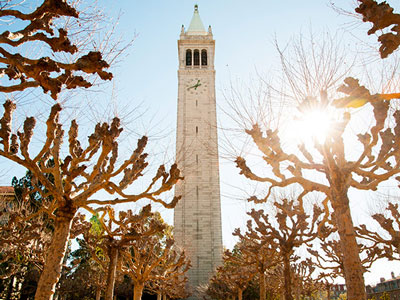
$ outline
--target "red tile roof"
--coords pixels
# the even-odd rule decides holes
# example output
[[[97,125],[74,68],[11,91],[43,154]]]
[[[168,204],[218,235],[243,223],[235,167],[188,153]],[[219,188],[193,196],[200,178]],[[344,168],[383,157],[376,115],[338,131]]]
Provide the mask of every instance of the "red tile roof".
[[[14,194],[14,188],[11,186],[0,186],[0,194]]]

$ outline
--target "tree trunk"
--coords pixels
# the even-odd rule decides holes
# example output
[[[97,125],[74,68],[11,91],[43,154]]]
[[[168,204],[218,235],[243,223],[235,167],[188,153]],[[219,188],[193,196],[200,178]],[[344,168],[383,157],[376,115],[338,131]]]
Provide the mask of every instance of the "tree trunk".
[[[144,287],[144,284],[142,283],[138,284],[140,283],[135,283],[134,286],[133,300],[141,300]]]
[[[238,288],[238,300],[242,300],[243,296],[242,297],[243,291],[241,288]]]
[[[96,300],[100,300],[101,296],[101,289],[102,288],[98,287],[96,289]]]
[[[11,298],[13,290],[13,285],[15,276],[13,274],[9,279],[9,280],[6,296],[5,300],[11,300]]]
[[[158,292],[157,295],[157,300],[162,300],[162,296],[161,292]]]
[[[291,273],[290,261],[289,254],[285,253],[283,256],[284,272],[283,270],[284,280],[284,299],[287,300],[293,300],[292,290]]]
[[[329,284],[327,287],[327,299],[330,300],[331,298],[331,287]]]
[[[260,293],[260,300],[265,300],[266,298],[266,291],[265,280],[265,276],[264,269],[261,273],[260,271],[259,285]]]
[[[346,190],[338,185],[336,185],[337,188],[332,189],[332,204],[336,226],[340,237],[340,243],[343,256],[343,266],[347,291],[347,299],[356,300],[365,300],[367,296],[366,295],[365,285],[363,275],[363,270],[359,255],[359,247],[356,241],[354,226],[352,220],[347,193],[347,188]]]
[[[60,208],[55,219],[53,236],[47,252],[46,260],[38,284],[35,296],[35,299],[40,300],[52,300],[55,292],[56,285],[61,275],[62,265],[67,248],[70,232],[71,223],[76,211],[69,211],[63,212]]]
[[[163,296],[163,300],[167,300],[167,294],[164,293]]]
[[[114,298],[114,288],[115,280],[116,270],[118,259],[118,249],[115,247],[111,247],[111,248],[109,252],[109,258],[110,258],[107,275],[106,290],[105,296],[105,300],[113,300]]]

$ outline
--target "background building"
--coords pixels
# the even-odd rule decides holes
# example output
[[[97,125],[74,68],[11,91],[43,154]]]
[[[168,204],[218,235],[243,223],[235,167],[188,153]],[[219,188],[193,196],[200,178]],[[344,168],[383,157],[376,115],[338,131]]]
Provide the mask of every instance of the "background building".
[[[375,286],[366,286],[368,299],[374,299],[379,300],[382,295],[386,292],[389,296],[391,300],[400,300],[400,276],[395,277],[394,272],[391,272],[391,277],[393,278],[386,280],[385,278],[381,278],[379,283]]]
[[[12,202],[15,198],[14,189],[12,186],[0,186],[0,224],[4,224],[8,222],[9,216],[9,212],[12,207]]]

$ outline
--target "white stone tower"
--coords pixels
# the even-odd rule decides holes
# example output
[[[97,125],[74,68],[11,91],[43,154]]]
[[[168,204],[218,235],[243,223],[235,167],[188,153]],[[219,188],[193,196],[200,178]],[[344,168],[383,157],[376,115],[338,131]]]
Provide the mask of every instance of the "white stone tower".
[[[182,170],[185,180],[177,184],[175,194],[183,196],[174,211],[174,235],[177,243],[185,248],[192,263],[192,267],[188,274],[191,287],[195,288],[201,284],[206,283],[217,266],[221,264],[222,251],[222,236],[219,173],[216,109],[214,57],[215,44],[211,29],[205,30],[198,12],[198,6],[195,5],[194,14],[189,27],[186,31],[183,25],[178,44],[179,59],[178,82],[177,142],[176,146],[178,167]]]

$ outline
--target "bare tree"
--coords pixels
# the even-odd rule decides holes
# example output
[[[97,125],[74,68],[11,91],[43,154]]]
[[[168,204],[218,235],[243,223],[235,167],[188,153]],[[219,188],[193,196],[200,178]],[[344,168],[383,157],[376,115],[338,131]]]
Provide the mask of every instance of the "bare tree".
[[[105,207],[98,216],[93,216],[91,222],[83,221],[81,222],[89,228],[92,224],[91,229],[83,231],[83,237],[86,246],[90,252],[92,259],[96,261],[101,267],[105,273],[107,278],[105,286],[106,293],[104,298],[113,300],[114,294],[114,288],[117,271],[121,272],[122,257],[122,253],[137,243],[137,240],[146,239],[148,236],[161,235],[166,227],[156,216],[159,215],[151,212],[151,206],[147,205],[141,209],[140,214],[134,214],[131,210],[125,211],[120,211],[118,217],[116,216],[113,208],[109,207]]]
[[[56,294],[59,298],[64,299],[69,296],[75,298],[83,298],[91,293],[95,295],[95,300],[100,300],[102,291],[105,289],[106,285],[105,277],[106,279],[106,273],[97,260],[93,259],[90,249],[84,239],[77,238],[77,241],[80,247],[68,255],[67,261],[71,261],[70,264],[63,266],[63,273],[57,287]],[[84,286],[81,282],[85,282]]]
[[[379,233],[368,229],[366,225],[362,224],[357,228],[357,232],[361,238],[365,239],[373,243],[370,246],[371,251],[381,248],[383,249],[377,255],[388,258],[390,260],[396,259],[399,260],[400,250],[400,215],[399,208],[397,203],[389,203],[386,211],[390,216],[386,216],[382,213],[378,213],[373,215],[372,217],[380,226],[384,233],[386,233],[386,238],[383,233]]]
[[[324,235],[329,234],[329,228],[325,227],[322,221],[322,211],[316,204],[313,209],[312,220],[305,212],[301,204],[285,198],[280,201],[275,201],[274,204],[277,209],[276,217],[266,214],[261,210],[252,210],[249,214],[253,220],[248,222],[246,237],[256,241],[260,244],[270,245],[274,249],[276,249],[276,256],[277,260],[283,263],[284,298],[287,300],[293,299],[292,287],[293,283],[292,281],[293,275],[291,264],[296,262],[297,257],[294,251],[301,246],[307,244],[315,239],[320,235]]]
[[[10,278],[12,282],[14,277],[22,279],[32,273],[41,274],[45,263],[45,256],[53,235],[53,220],[42,214],[37,215],[33,218],[34,212],[31,206],[32,204],[27,201],[23,201],[19,200],[14,200],[7,210],[7,221],[0,225],[0,239],[1,257],[0,261],[2,268],[0,275],[0,279]],[[85,230],[80,221],[84,216],[78,213],[73,219],[70,234],[71,238],[74,238]],[[19,294],[19,290],[14,292]]]
[[[227,260],[223,266],[217,268],[217,273],[216,277],[220,278],[218,280],[224,281],[226,286],[234,293],[236,293],[238,300],[243,300],[243,293],[249,283],[257,272],[254,272],[254,267],[247,265],[238,265],[234,263],[230,263],[229,261],[231,257],[227,258],[226,255],[230,252],[225,252],[224,260],[226,257]]]
[[[65,17],[79,18],[79,12],[67,2],[60,0],[44,0],[42,4],[30,13],[26,13],[22,6],[10,1],[2,1],[0,8],[0,17],[16,24],[14,32],[7,30],[1,34],[0,43],[4,46],[0,47],[0,76],[6,75],[9,80],[6,84],[0,86],[0,91],[7,93],[24,90],[28,88],[41,87],[45,93],[50,92],[51,98],[56,99],[62,88],[73,89],[80,87],[89,88],[92,84],[81,75],[86,74],[97,74],[102,80],[111,80],[112,74],[103,70],[109,67],[108,63],[103,60],[100,52],[92,51],[75,59],[72,55],[78,52],[78,47],[69,40],[67,28],[57,28],[57,19]],[[36,44],[39,43],[42,48],[49,49],[50,53],[65,53],[71,61],[59,61],[49,56],[39,58],[32,57],[35,52],[29,52],[30,57],[21,55],[21,48]]]
[[[184,252],[177,254],[174,250],[174,241],[170,234],[170,227],[162,221],[160,214],[156,214],[151,216],[142,222],[137,227],[138,231],[152,230],[153,226],[157,228],[152,234],[143,236],[139,239],[134,240],[128,248],[121,252],[121,257],[122,261],[121,268],[122,273],[128,275],[132,280],[134,284],[134,300],[140,300],[145,286],[146,282],[158,280],[159,276],[157,268],[164,266],[168,268],[171,267],[171,270],[165,270],[165,279],[168,280],[168,277],[179,276],[178,272],[180,267],[184,266],[183,273],[187,271],[188,266]],[[163,265],[169,261],[171,266]],[[174,271],[178,273],[173,275]]]
[[[7,220],[4,224],[0,224],[0,240],[1,256],[0,263],[7,267],[2,269],[1,279],[7,278],[14,275],[27,267],[29,263],[41,270],[43,266],[44,257],[44,253],[47,248],[52,235],[51,231],[45,219],[41,216],[32,219],[27,222],[22,222],[23,218],[29,216],[31,212],[25,203],[18,204],[13,202],[13,205],[8,207],[7,212]],[[0,217],[3,214],[0,211]]]
[[[54,219],[54,234],[48,250],[43,272],[40,279],[36,297],[43,299],[51,299],[60,274],[62,261],[64,257],[72,220],[79,208],[83,208],[94,214],[96,210],[91,206],[96,205],[101,206],[132,202],[144,199],[160,203],[168,208],[174,207],[179,199],[175,198],[169,204],[160,198],[161,194],[172,189],[174,185],[181,177],[176,165],[172,165],[168,173],[163,165],[159,167],[158,171],[144,191],[136,194],[125,194],[124,189],[140,177],[147,165],[144,149],[147,143],[146,136],[139,139],[137,147],[123,163],[117,165],[118,151],[117,139],[122,129],[119,125],[119,118],[114,118],[111,124],[97,124],[93,134],[89,136],[87,146],[83,149],[78,139],[78,124],[73,119],[68,134],[69,154],[62,159],[61,145],[64,138],[64,132],[58,120],[61,107],[58,103],[53,107],[47,122],[46,142],[37,154],[33,156],[29,153],[29,145],[32,137],[35,124],[35,118],[27,118],[24,123],[24,133],[11,134],[12,113],[16,106],[9,100],[4,105],[5,110],[1,120],[0,141],[3,146],[0,155],[26,168],[32,172],[35,189],[42,197],[51,199],[50,203],[42,205],[36,214],[46,213],[50,217]],[[102,190],[119,196],[112,200],[96,200],[89,197]],[[51,165],[47,164],[48,160],[54,161]]]
[[[160,263],[152,272],[152,276],[150,280],[146,282],[146,288],[156,293],[157,295],[157,299],[160,300],[164,297],[177,298],[187,298],[184,296],[188,293],[185,286],[188,280],[188,279],[185,275],[191,266],[190,261],[185,255],[184,251],[180,251],[173,247],[167,254],[165,258]]]
[[[301,143],[296,151],[287,151],[281,141],[281,129],[267,124],[255,124],[246,131],[253,140],[262,154],[262,159],[274,175],[261,174],[255,167],[240,156],[236,160],[238,166],[246,177],[257,182],[269,185],[266,196],[261,199],[252,196],[249,200],[257,202],[264,202],[269,198],[272,189],[286,187],[290,185],[300,185],[303,189],[300,199],[312,192],[319,192],[325,195],[324,205],[327,209],[329,202],[333,209],[333,223],[340,235],[340,248],[343,254],[343,266],[350,299],[365,299],[362,262],[359,256],[360,248],[356,241],[356,234],[351,218],[348,194],[350,188],[375,191],[380,183],[394,177],[399,172],[398,151],[399,118],[397,110],[392,113],[387,100],[399,98],[399,94],[372,94],[355,79],[346,77],[345,83],[338,91],[348,95],[334,101],[330,100],[329,87],[336,87],[330,83],[339,81],[341,73],[325,70],[325,74],[333,76],[325,86],[321,83],[319,91],[309,91],[322,76],[313,67],[327,64],[314,64],[314,57],[322,59],[323,55],[310,54],[311,62],[305,58],[308,52],[303,51],[302,47],[298,47],[300,66],[290,63],[284,53],[280,51],[284,73],[292,93],[283,97],[291,96],[301,101],[298,108],[300,115],[312,110],[322,113],[331,110],[330,103],[338,107],[353,108],[370,103],[374,122],[372,128],[360,130],[357,136],[362,148],[359,152],[350,158],[348,148],[343,138],[352,116],[349,112],[335,111],[338,116],[330,126],[333,130],[324,143]],[[361,1],[357,12],[364,14],[365,20],[375,23],[371,33],[388,26],[398,24],[398,17],[386,3],[377,4],[376,1]],[[379,37],[382,43],[381,54],[388,56],[399,44],[393,41],[399,26],[395,26],[392,33]],[[307,176],[313,172],[317,177]]]
[[[343,264],[344,256],[342,252],[340,242],[334,238],[328,239],[330,240],[324,239],[319,245],[318,251],[308,248],[307,250],[312,256],[309,262],[317,267],[321,270],[319,276],[320,279],[328,279],[327,280],[339,277],[345,277]],[[383,250],[373,243],[368,245],[369,244],[358,242],[360,253],[360,258],[363,269],[363,272],[367,272],[371,266],[375,261],[383,256]],[[357,236],[362,237],[359,233],[359,229],[357,226]]]
[[[200,290],[204,296],[203,295],[203,299],[226,299],[231,300],[235,299],[235,291],[231,290],[228,284],[224,279],[219,276],[219,272],[211,277],[209,284],[205,286],[200,286]]]
[[[320,290],[322,286],[318,278],[313,278],[313,274],[316,268],[316,266],[308,259],[299,262],[295,262],[292,266],[293,280],[293,288],[295,299],[306,299],[304,298],[313,299],[312,294]]]
[[[274,245],[268,243],[264,240],[258,239],[252,227],[252,222],[249,220],[247,224],[247,230],[243,235],[238,227],[232,234],[239,237],[240,241],[237,245],[237,249],[240,253],[240,255],[231,255],[227,250],[224,256],[229,257],[229,262],[242,266],[251,265],[255,268],[259,278],[260,300],[266,298],[266,272],[274,268],[280,261],[279,257]]]
[[[379,41],[381,45],[379,50],[382,58],[386,58],[391,54],[399,47],[400,43],[400,15],[396,13],[393,13],[394,9],[385,1],[380,3],[374,0],[358,0],[359,5],[354,11],[362,16],[364,22],[370,22],[373,24],[372,28],[368,31],[368,35],[375,34],[379,31],[382,32],[378,37],[378,41]],[[390,26],[389,32],[384,33],[384,30],[389,28]]]
[[[256,202],[262,202],[266,201],[274,188],[280,188],[296,184],[300,185],[303,190],[299,197],[300,202],[309,192],[320,192],[326,196],[325,202],[329,201],[333,209],[333,218],[334,226],[338,230],[343,257],[343,266],[350,299],[365,299],[365,288],[363,278],[363,270],[359,255],[359,247],[356,241],[356,235],[351,216],[349,204],[348,191],[351,188],[362,190],[376,190],[379,184],[393,177],[400,172],[400,162],[397,158],[400,154],[400,147],[398,142],[400,131],[400,113],[396,110],[393,115],[394,126],[386,126],[386,120],[391,118],[388,102],[373,97],[365,87],[359,85],[358,81],[352,78],[347,78],[340,91],[347,94],[349,98],[365,97],[372,106],[375,123],[368,131],[358,134],[358,139],[363,148],[355,159],[346,159],[343,134],[351,118],[351,114],[347,112],[342,113],[342,117],[335,121],[330,125],[334,128],[323,144],[316,143],[311,147],[312,151],[303,144],[299,145],[298,150],[301,155],[294,153],[287,153],[282,149],[278,129],[273,130],[269,129],[264,134],[256,123],[252,129],[246,131],[263,154],[265,162],[272,168],[273,176],[258,176],[249,168],[244,158],[238,157],[236,162],[243,175],[252,180],[269,184],[267,195],[263,200],[253,197],[248,200]],[[308,178],[303,174],[307,170],[311,170],[322,175],[328,182]]]

